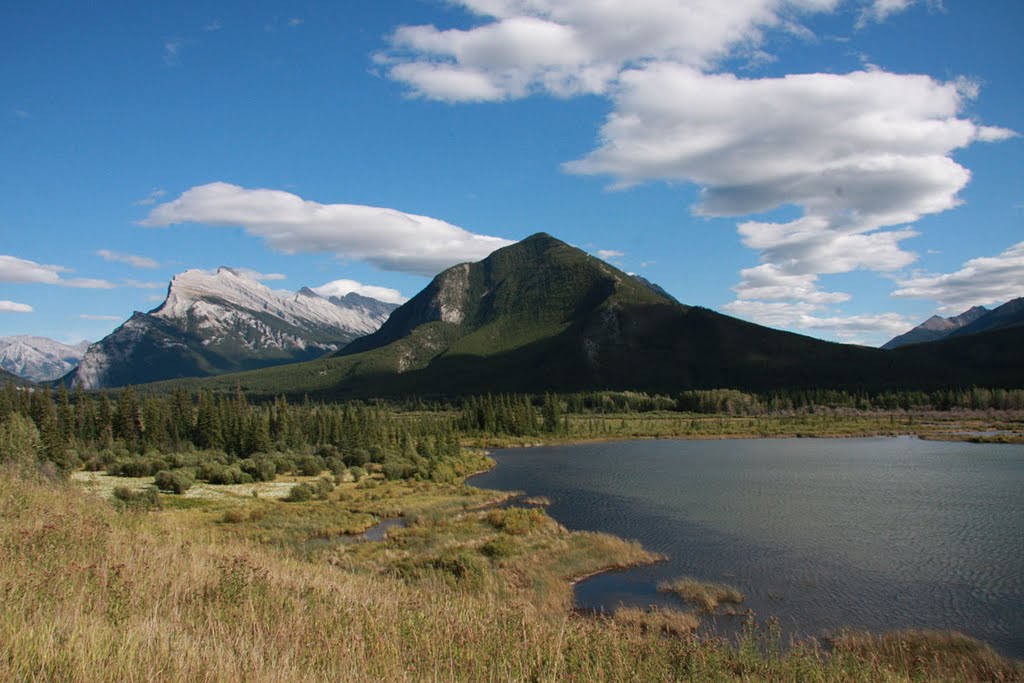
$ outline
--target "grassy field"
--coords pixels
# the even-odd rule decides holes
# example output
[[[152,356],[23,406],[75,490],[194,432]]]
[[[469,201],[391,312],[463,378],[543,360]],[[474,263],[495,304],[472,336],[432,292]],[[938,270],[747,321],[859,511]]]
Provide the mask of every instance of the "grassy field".
[[[604,619],[574,613],[570,581],[599,570],[658,560],[636,544],[601,534],[568,532],[539,509],[499,506],[504,495],[458,485],[370,480],[338,486],[326,499],[292,504],[241,490],[196,497],[161,495],[162,511],[120,510],[96,492],[113,489],[97,483],[92,494],[79,484],[50,481],[8,470],[0,472],[0,681],[549,681],[788,680],[801,681],[1022,680],[1024,670],[976,642],[956,634],[900,633],[879,637],[848,632],[827,649],[809,641],[783,646],[775,629],[749,630],[738,644],[693,636],[698,617],[690,612],[666,613],[635,611]],[[358,542],[346,535],[400,513],[407,526],[391,528],[380,542]]]
[[[486,435],[468,437],[466,444],[482,447],[504,447],[577,442],[587,440],[662,438],[716,439],[727,438],[846,437],[915,435],[926,439],[999,443],[1024,443],[1024,413],[1009,411],[889,411],[867,412],[820,409],[814,412],[744,416],[692,414],[666,411],[657,412],[606,414],[570,414],[564,420],[563,429],[554,434],[521,437]]]

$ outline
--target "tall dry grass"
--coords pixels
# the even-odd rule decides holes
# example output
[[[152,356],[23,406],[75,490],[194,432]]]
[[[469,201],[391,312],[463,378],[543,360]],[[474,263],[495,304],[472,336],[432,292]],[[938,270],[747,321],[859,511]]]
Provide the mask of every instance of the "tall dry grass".
[[[473,589],[426,575],[410,581],[386,574],[342,569],[224,532],[225,524],[195,524],[193,518],[166,512],[117,512],[108,503],[70,487],[5,473],[0,475],[0,681],[522,681],[813,680],[921,680],[921,673],[870,651],[839,648],[829,656],[810,643],[782,653],[769,635],[750,634],[748,644],[737,646],[673,636],[611,620],[583,618],[558,605],[551,607],[518,597],[526,589],[508,585],[503,578],[515,566],[487,568],[487,580]],[[1020,676],[1020,671],[1003,662],[995,675]],[[942,680],[945,670],[927,671],[929,680]]]

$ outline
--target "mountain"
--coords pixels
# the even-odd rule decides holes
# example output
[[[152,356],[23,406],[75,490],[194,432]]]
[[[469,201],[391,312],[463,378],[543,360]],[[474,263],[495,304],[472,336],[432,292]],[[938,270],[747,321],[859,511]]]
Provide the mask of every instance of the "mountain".
[[[975,306],[957,316],[945,318],[935,315],[909,331],[892,339],[880,347],[889,350],[909,345],[936,341],[947,337],[989,313],[989,309],[982,306]]]
[[[671,393],[690,388],[732,387],[767,391],[779,387],[858,387],[888,382],[895,360],[878,349],[832,343],[756,325],[703,308],[683,305],[605,262],[542,233],[495,252],[481,262],[458,265],[439,274],[425,289],[396,310],[378,331],[354,341],[333,356],[306,363],[235,374],[203,382],[205,386],[228,388],[237,383],[256,394],[307,393],[327,399],[354,397],[623,389]]]
[[[0,389],[10,383],[20,386],[28,384],[28,381],[14,374],[0,368]]]
[[[88,341],[73,345],[68,345],[43,337],[18,335],[20,336],[0,337],[0,368],[20,377],[33,382],[43,382],[58,379],[76,367],[88,346]]]
[[[138,312],[104,339],[89,347],[77,368],[64,378],[67,383],[89,389],[145,383],[180,377],[205,376],[316,358],[378,328],[396,306],[355,294],[326,298],[305,287],[297,293],[275,291],[234,269],[223,267],[212,273],[191,269],[172,278],[165,301],[149,313]]]
[[[1002,305],[980,317],[950,334],[949,338],[956,338],[1020,326],[1024,325],[1024,298],[1017,298]]]

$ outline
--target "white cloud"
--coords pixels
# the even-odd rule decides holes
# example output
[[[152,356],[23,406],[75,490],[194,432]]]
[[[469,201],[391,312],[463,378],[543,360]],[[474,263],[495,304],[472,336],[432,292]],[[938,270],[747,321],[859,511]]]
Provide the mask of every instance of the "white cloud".
[[[997,256],[976,258],[966,261],[961,269],[949,274],[919,274],[897,281],[898,287],[891,296],[898,298],[911,298],[930,299],[941,303],[940,311],[946,313],[957,313],[976,305],[1001,304],[1009,300],[1024,296],[1024,242],[1019,242]]]
[[[852,297],[847,293],[821,291],[817,286],[818,276],[812,273],[798,274],[787,274],[773,264],[765,264],[740,271],[741,282],[733,288],[739,300],[762,300],[775,301],[794,300],[817,306],[824,304],[840,303],[848,300]]]
[[[292,28],[295,28],[301,25],[304,21],[303,19],[295,17],[288,19],[287,25]]]
[[[903,12],[915,3],[916,0],[872,0],[861,11],[857,24],[857,28],[862,28],[872,21],[876,22],[880,22],[884,21],[892,15]]]
[[[0,282],[47,284],[78,288],[110,289],[117,286],[112,283],[101,279],[78,278],[66,279],[60,274],[71,270],[57,265],[40,264],[31,260],[23,259],[8,255],[0,255]]]
[[[23,119],[27,119],[31,118],[31,114],[27,110],[21,109],[14,109],[13,113],[16,118]]]
[[[125,286],[140,289],[166,289],[169,284],[165,282],[159,282],[149,281],[149,282],[132,279],[127,279],[123,281]]]
[[[109,315],[81,314],[79,314],[78,317],[80,319],[98,321],[120,321],[124,319],[121,316]]]
[[[0,313],[31,313],[35,311],[32,306],[26,304],[14,302],[9,300],[0,300]]]
[[[454,0],[485,20],[471,29],[440,29],[432,25],[404,26],[393,32],[390,51],[378,54],[376,60],[388,66],[390,77],[409,86],[416,95],[450,101],[495,101],[544,92],[562,97],[608,92],[623,67],[660,59],[705,69],[738,49],[763,59],[771,57],[754,49],[762,42],[764,30],[777,27],[797,35],[801,33],[793,17],[802,13],[832,11],[841,0],[686,0],[496,0]]]
[[[754,299],[820,305],[848,300],[848,293],[820,291],[817,275],[862,270],[892,273],[913,263],[918,255],[901,247],[902,242],[919,234],[904,225],[959,205],[958,193],[967,183],[971,174],[952,159],[951,153],[976,141],[1002,140],[1015,134],[1009,130],[981,126],[959,115],[970,89],[961,82],[941,83],[927,76],[891,74],[877,69],[844,74],[803,74],[770,79],[741,79],[729,74],[708,75],[676,64],[656,64],[624,73],[614,109],[603,127],[600,147],[584,158],[565,165],[569,172],[612,175],[620,187],[653,180],[694,182],[702,187],[698,215],[735,216],[797,206],[803,215],[789,222],[747,221],[737,226],[744,244],[760,252],[761,266],[743,271],[736,289],[744,311]],[[809,328],[816,320],[803,318]]]
[[[216,19],[213,19],[203,26],[203,30],[206,32],[214,32],[218,31],[223,27],[220,21]]]
[[[724,306],[729,313],[764,325],[794,330],[813,331],[819,334],[851,341],[869,340],[869,343],[878,344],[912,327],[916,322],[897,313],[854,315],[821,314],[825,307],[818,304],[799,302],[765,302],[739,299]]]
[[[202,223],[213,226],[241,226],[249,234],[264,239],[271,248],[287,253],[307,252],[335,254],[341,258],[364,261],[382,269],[430,276],[457,263],[482,259],[496,249],[511,244],[510,240],[475,234],[435,218],[404,213],[393,209],[348,204],[320,204],[283,191],[264,189],[248,189],[221,182],[191,188],[173,201],[156,206],[141,225],[159,227],[188,222]]]
[[[159,188],[155,188],[145,197],[134,202],[133,205],[140,206],[147,206],[155,204],[160,198],[166,195],[166,190]]]
[[[625,254],[624,252],[616,250],[605,249],[597,250],[596,255],[601,259],[607,261],[624,256]]]
[[[160,264],[156,260],[146,257],[118,252],[105,249],[101,249],[95,253],[107,262],[114,262],[123,263],[139,269],[153,269],[158,268]]]
[[[254,269],[244,268],[232,268],[237,272],[251,279],[259,281],[281,281],[287,279],[287,275],[280,273],[263,273]]]
[[[180,51],[185,42],[183,38],[166,38],[163,43],[163,59],[165,64],[169,66],[178,66]]]
[[[339,279],[311,289],[322,296],[329,297],[333,296],[342,297],[351,292],[387,303],[402,304],[409,300],[395,289],[371,285],[365,285],[357,281],[346,279]]]

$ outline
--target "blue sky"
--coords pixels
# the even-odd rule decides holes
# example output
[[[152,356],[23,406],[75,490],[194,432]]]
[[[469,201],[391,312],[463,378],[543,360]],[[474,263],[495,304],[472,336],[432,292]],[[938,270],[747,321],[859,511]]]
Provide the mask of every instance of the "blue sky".
[[[972,2],[949,0],[607,0],[347,0],[343,2],[204,2],[87,4],[42,1],[4,7],[0,34],[0,334],[38,334],[66,341],[101,338],[132,313],[158,305],[174,272],[225,265],[250,269],[275,289],[360,290],[392,298],[414,295],[440,269],[544,230],[663,286],[682,301],[822,338],[878,344],[938,311],[948,314],[1024,295],[1024,96],[1022,92],[1024,4],[1016,0]]]

